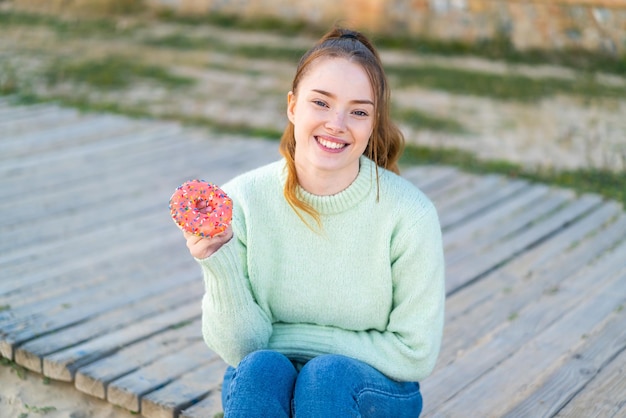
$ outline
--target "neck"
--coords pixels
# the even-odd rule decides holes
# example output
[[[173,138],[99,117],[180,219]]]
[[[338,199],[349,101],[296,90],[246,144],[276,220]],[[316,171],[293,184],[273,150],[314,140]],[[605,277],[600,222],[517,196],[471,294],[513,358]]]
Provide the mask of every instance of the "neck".
[[[351,167],[340,173],[333,171],[319,170],[314,168],[301,166],[296,163],[296,171],[298,178],[298,182],[303,189],[312,194],[320,196],[328,196],[336,194],[346,189],[357,178],[359,171],[359,167],[358,163],[354,168]]]

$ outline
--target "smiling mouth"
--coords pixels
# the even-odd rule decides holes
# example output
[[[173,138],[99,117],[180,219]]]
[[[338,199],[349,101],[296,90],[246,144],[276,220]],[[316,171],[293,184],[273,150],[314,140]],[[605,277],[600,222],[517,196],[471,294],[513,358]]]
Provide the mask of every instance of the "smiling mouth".
[[[344,143],[340,143],[332,141],[327,140],[320,137],[315,137],[316,141],[321,145],[326,148],[333,150],[339,150],[344,148],[348,146],[348,144]]]

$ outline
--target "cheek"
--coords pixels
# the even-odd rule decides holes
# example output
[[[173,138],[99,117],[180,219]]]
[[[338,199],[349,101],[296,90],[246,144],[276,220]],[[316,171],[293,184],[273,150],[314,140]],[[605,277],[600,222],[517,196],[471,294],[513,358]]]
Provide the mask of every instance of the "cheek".
[[[373,129],[370,123],[366,126],[363,126],[359,131],[359,137],[363,142],[368,143],[373,133]]]

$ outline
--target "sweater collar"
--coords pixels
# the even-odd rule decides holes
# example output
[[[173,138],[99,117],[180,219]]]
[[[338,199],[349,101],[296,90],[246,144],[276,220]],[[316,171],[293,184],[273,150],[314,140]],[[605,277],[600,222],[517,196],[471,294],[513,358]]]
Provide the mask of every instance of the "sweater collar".
[[[298,186],[298,197],[303,201],[310,205],[321,215],[329,215],[343,212],[355,206],[364,199],[375,185],[376,181],[376,168],[374,162],[368,158],[362,155],[359,160],[359,172],[356,178],[348,187],[337,194],[326,196],[315,195],[306,191],[302,187]],[[286,181],[287,171],[286,164],[281,172],[281,183],[284,185]]]

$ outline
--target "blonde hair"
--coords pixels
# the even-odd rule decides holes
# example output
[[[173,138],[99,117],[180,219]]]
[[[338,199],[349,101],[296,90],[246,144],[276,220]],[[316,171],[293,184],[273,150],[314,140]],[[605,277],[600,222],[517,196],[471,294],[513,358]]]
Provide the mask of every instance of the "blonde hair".
[[[373,45],[362,33],[341,28],[334,28],[327,33],[310,49],[300,59],[292,84],[292,92],[296,95],[299,83],[314,62],[320,58],[346,58],[361,65],[369,77],[374,94],[375,116],[373,131],[363,154],[376,163],[377,186],[378,184],[378,166],[399,174],[398,161],[404,148],[404,136],[397,126],[392,122],[390,115],[390,88],[379,56]],[[299,185],[294,158],[296,146],[293,123],[289,121],[281,138],[279,150],[286,160],[288,173],[286,183],[284,187],[284,195],[287,201],[303,221],[308,224],[301,213],[309,214],[321,227],[320,214],[309,204],[299,199],[297,193]]]

